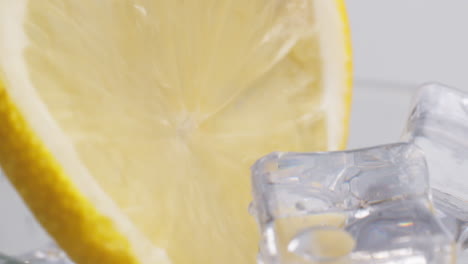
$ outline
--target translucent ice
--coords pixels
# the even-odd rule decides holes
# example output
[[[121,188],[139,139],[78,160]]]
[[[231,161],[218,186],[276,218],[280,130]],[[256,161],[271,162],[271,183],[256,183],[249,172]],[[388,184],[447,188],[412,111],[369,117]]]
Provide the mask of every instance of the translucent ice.
[[[453,239],[434,213],[431,201],[425,161],[422,153],[412,144],[401,143],[352,151],[320,153],[273,153],[259,160],[252,168],[252,174],[254,201],[251,208],[258,222],[262,236],[260,246],[259,263],[274,264],[292,264],[315,263],[340,264],[344,263],[363,264],[453,264],[455,249]]]
[[[431,84],[423,87],[416,97],[413,109],[410,116],[404,138],[414,143],[424,151],[427,160],[430,179],[433,190],[434,202],[441,218],[454,236],[459,241],[459,245],[466,256],[464,263],[468,263],[468,137],[468,94],[439,84]]]
[[[66,254],[57,246],[55,244],[51,244],[46,247],[40,250],[36,250],[28,254],[23,255],[19,258],[22,262],[30,264],[74,264],[68,258]]]
[[[42,249],[33,251],[27,254],[22,255],[15,258],[3,255],[0,252],[0,264],[74,264],[68,258],[64,252],[54,244],[50,244]]]

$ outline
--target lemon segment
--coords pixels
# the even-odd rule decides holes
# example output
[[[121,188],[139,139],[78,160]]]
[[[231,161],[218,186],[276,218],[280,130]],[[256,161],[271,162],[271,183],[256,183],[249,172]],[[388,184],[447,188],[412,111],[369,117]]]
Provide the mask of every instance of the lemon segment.
[[[55,1],[0,0],[0,110],[0,163],[26,202],[46,229],[77,263],[173,263],[177,264],[194,263],[254,263],[258,236],[252,219],[246,209],[250,200],[249,167],[257,158],[272,151],[318,151],[342,148],[346,138],[350,95],[350,60],[348,35],[342,1],[300,0],[283,1],[267,0],[189,0]]]

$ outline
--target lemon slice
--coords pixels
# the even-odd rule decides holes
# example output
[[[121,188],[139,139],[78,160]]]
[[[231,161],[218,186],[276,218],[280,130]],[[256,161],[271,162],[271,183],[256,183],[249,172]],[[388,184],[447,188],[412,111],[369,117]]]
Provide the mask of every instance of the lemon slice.
[[[258,237],[254,224],[247,211],[250,194],[248,167],[259,157],[274,150],[293,151],[333,150],[343,146],[346,140],[351,81],[349,41],[343,1],[315,0],[118,0],[52,0],[48,1],[0,0],[0,162],[7,175],[38,219],[57,242],[78,264],[144,263],[205,264],[254,263]]]

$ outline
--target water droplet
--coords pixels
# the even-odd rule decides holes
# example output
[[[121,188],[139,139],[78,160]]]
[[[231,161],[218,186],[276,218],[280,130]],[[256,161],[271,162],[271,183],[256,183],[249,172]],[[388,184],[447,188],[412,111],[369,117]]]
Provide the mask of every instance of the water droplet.
[[[288,251],[289,251],[302,258],[309,261],[334,261],[342,259],[349,255],[355,247],[355,241],[348,232],[342,229],[333,227],[313,227],[302,231],[293,238],[288,245]]]

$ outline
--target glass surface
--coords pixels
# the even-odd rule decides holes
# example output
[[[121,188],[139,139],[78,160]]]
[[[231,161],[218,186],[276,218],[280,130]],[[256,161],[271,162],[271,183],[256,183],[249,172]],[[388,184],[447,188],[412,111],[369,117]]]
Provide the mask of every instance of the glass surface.
[[[405,120],[407,116],[415,86],[388,82],[369,80],[357,80],[355,84],[349,146],[351,148],[365,147],[380,144],[389,143],[397,141],[403,131]],[[0,213],[0,252],[12,256],[23,256],[28,253],[37,253],[36,249],[44,248],[48,252],[52,241],[33,218],[4,176],[0,174]]]

